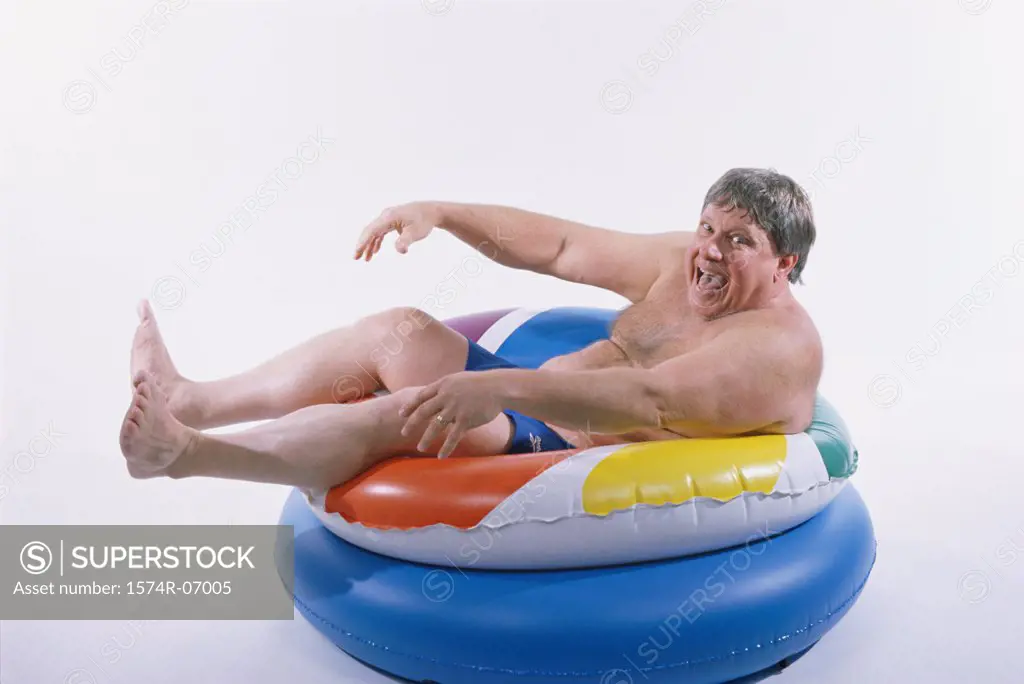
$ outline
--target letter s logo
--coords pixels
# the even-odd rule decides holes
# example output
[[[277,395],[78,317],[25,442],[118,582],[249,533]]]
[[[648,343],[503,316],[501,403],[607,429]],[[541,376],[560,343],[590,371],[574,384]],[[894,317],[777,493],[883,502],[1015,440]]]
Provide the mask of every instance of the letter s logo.
[[[20,561],[23,568],[27,573],[34,575],[39,575],[47,571],[50,567],[52,563],[52,553],[47,545],[38,541],[32,541],[25,545],[22,550],[20,556]]]

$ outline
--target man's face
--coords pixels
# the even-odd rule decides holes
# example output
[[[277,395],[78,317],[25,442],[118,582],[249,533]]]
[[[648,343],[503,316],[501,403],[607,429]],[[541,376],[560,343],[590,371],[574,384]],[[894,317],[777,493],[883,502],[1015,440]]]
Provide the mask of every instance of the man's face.
[[[694,243],[687,252],[687,274],[689,278],[689,300],[700,315],[711,318],[759,307],[772,296],[779,276],[785,278],[791,267],[779,262],[789,262],[776,255],[768,234],[742,209],[725,210],[715,205],[709,205],[702,213],[697,229]]]

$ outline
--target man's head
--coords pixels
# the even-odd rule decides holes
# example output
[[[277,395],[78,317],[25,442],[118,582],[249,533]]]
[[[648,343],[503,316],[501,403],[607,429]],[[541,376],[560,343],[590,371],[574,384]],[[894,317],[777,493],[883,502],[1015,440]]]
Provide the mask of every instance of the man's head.
[[[816,234],[809,198],[802,188],[790,178],[769,169],[739,168],[730,170],[714,183],[706,195],[694,243],[688,254],[691,302],[702,315],[713,317],[763,306],[781,292],[787,290],[789,282],[798,283]]]

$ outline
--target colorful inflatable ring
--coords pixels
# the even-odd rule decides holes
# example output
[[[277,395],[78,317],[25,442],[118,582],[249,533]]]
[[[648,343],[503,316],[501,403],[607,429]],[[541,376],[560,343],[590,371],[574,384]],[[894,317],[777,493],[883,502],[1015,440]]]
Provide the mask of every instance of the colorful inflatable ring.
[[[521,572],[431,568],[371,553],[340,540],[320,524],[297,491],[287,502],[280,523],[294,528],[294,596],[297,610],[334,644],[361,661],[415,683],[452,684],[716,684],[783,667],[812,646],[848,612],[865,585],[875,559],[875,542],[869,514],[853,486],[847,486],[826,509],[804,524],[772,538],[697,556],[607,568]],[[321,669],[332,669],[329,657]]]
[[[842,420],[826,401],[819,398],[811,427],[802,434],[710,439],[685,439],[521,455],[445,459],[402,457],[386,461],[345,485],[307,495],[309,505],[326,528],[355,545],[387,556],[428,564],[487,569],[531,569],[585,567],[669,558],[724,548],[791,529],[818,513],[837,495],[857,466],[857,456]],[[605,337],[616,312],[598,309],[558,308],[541,312],[521,310],[494,312],[447,322],[487,349],[525,368],[535,368],[551,357],[572,351]]]

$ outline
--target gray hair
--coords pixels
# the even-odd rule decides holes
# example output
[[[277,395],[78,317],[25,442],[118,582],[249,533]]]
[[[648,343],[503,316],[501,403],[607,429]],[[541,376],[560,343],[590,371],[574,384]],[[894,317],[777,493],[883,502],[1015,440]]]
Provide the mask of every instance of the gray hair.
[[[816,232],[810,200],[803,188],[789,177],[771,169],[749,168],[735,168],[726,172],[711,187],[705,196],[703,209],[712,204],[726,210],[737,208],[747,213],[769,236],[776,255],[798,255],[798,261],[790,272],[788,278],[791,283],[802,283],[801,276],[811,247],[815,240]]]

